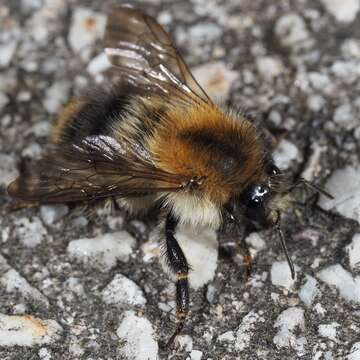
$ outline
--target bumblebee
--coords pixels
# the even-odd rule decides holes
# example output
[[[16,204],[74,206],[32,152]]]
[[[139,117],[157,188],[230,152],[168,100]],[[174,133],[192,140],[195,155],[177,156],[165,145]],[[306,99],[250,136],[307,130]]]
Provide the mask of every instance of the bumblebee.
[[[105,51],[119,80],[101,91],[89,92],[71,101],[58,117],[52,136],[52,147],[44,158],[9,185],[8,192],[11,197],[27,202],[41,204],[76,202],[94,203],[111,198],[132,213],[148,210],[156,205],[166,217],[165,224],[164,256],[176,280],[176,306],[177,326],[168,344],[182,331],[189,308],[188,262],[176,239],[176,228],[179,223],[208,226],[218,229],[228,217],[234,221],[248,221],[261,228],[275,227],[279,230],[281,242],[294,278],[294,269],[287,252],[280,226],[281,215],[289,205],[289,193],[301,183],[313,187],[302,179],[294,184],[275,166],[272,158],[273,140],[269,133],[244,115],[228,109],[223,109],[213,102],[195,79],[167,33],[152,17],[130,7],[121,7],[113,10],[109,16],[105,34]]]

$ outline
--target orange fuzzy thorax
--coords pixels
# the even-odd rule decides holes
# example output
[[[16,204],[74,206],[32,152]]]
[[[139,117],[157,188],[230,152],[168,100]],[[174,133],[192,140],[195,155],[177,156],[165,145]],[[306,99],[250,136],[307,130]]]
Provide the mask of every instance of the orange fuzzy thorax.
[[[201,196],[218,205],[224,204],[234,192],[240,192],[252,181],[258,181],[263,175],[263,161],[264,145],[250,121],[243,117],[224,113],[218,107],[207,105],[197,105],[185,110],[180,107],[173,107],[166,114],[149,140],[149,148],[157,167],[172,174],[176,174],[191,178],[204,178],[202,184],[199,189]]]

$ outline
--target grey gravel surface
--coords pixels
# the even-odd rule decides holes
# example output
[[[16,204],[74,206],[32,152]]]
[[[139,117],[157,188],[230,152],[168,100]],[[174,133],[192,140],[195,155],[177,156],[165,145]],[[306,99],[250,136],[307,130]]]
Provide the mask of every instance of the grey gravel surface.
[[[190,317],[183,335],[179,338],[173,351],[158,349],[158,341],[167,337],[173,329],[173,287],[159,260],[159,235],[156,229],[157,217],[130,218],[120,211],[110,214],[103,211],[87,212],[62,205],[9,212],[5,206],[10,202],[4,188],[21,167],[41,157],[45,150],[52,122],[61,106],[73,95],[106,79],[102,71],[108,66],[101,52],[101,41],[107,12],[122,1],[72,0],[0,0],[0,242],[0,360],[107,359],[273,359],[360,359],[360,29],[359,0],[284,1],[246,0],[141,1],[132,3],[157,18],[171,33],[186,59],[210,94],[237,108],[245,110],[274,131],[280,140],[275,156],[277,164],[297,177],[301,175],[329,189],[336,198],[332,201],[321,198],[318,206],[296,206],[288,212],[284,226],[290,252],[297,269],[295,282],[290,277],[274,231],[254,233],[246,237],[254,257],[254,268],[251,277],[246,280],[241,255],[230,256],[224,247],[218,246],[213,232],[203,228],[199,234],[185,228],[179,236],[193,266]],[[221,241],[229,240],[229,234],[218,234]]]

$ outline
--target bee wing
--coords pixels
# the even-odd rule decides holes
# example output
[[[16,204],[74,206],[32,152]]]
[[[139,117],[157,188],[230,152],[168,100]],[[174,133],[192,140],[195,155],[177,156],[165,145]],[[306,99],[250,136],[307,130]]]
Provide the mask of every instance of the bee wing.
[[[42,203],[53,203],[90,201],[110,197],[125,197],[138,196],[162,192],[174,192],[182,189],[187,180],[159,170],[145,156],[141,157],[137,151],[120,144],[114,139],[107,136],[99,135],[87,137],[78,144],[73,144],[65,148],[53,149],[29,174],[25,173],[9,185],[8,192],[10,196],[26,201],[32,201]]]
[[[105,36],[105,50],[111,63],[115,66],[120,73],[121,81],[126,81],[135,87],[142,88],[148,91],[155,91],[166,95],[170,92],[174,92],[185,97],[204,101],[208,103],[212,103],[208,96],[195,79],[177,49],[175,48],[169,35],[155,19],[137,10],[127,7],[114,8],[108,18]]]

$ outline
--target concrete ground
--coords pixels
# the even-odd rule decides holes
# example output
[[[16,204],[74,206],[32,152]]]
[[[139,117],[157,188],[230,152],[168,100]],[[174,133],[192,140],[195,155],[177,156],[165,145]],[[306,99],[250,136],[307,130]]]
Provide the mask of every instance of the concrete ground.
[[[179,238],[192,266],[191,313],[184,332],[171,351],[159,348],[160,342],[172,333],[174,322],[173,311],[174,301],[172,284],[159,261],[161,235],[156,231],[157,217],[130,218],[120,211],[110,214],[98,210],[91,214],[64,205],[9,212],[5,185],[16,176],[20,166],[38,160],[44,153],[52,122],[61,106],[73,95],[106,79],[102,71],[107,65],[101,50],[101,39],[108,11],[123,1],[76,0],[1,0],[0,5],[0,288],[0,360],[113,359],[273,359],[360,359],[360,91],[360,29],[359,0],[284,1],[246,0],[189,0],[181,1],[151,0],[131,2],[158,19],[169,31],[199,80],[211,95],[236,108],[246,110],[278,135],[279,145],[274,155],[277,164],[295,177],[303,176],[328,189],[336,198],[332,201],[321,198],[318,206],[295,206],[288,212],[284,225],[289,250],[297,270],[295,282],[291,279],[275,233],[271,230],[248,235],[247,240],[254,257],[254,267],[251,277],[246,280],[241,255],[230,256],[227,248],[218,245],[215,233],[207,229],[180,229]],[[219,239],[229,238],[229,234],[219,233]]]

